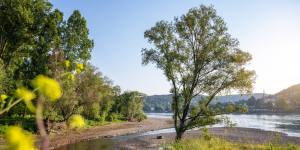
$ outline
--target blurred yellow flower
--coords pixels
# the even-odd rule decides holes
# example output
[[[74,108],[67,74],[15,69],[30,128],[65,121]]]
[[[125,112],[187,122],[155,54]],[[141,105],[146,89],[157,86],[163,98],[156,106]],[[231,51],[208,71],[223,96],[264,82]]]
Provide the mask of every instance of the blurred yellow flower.
[[[11,126],[6,132],[6,137],[8,140],[8,146],[10,150],[37,150],[34,147],[34,140],[29,136],[24,134],[21,129],[17,126]]]
[[[67,59],[65,62],[67,69],[70,65],[69,66],[70,63]]]
[[[42,75],[38,75],[33,81],[32,79],[32,85],[36,88],[38,88],[38,91],[46,96],[52,100],[50,101],[55,101],[59,98],[62,96],[60,95],[62,95],[60,86],[58,82],[48,77]]]
[[[84,119],[79,115],[73,115],[70,120],[69,123],[69,127],[72,128],[83,128],[85,125]]]
[[[82,63],[78,63],[76,64],[77,68],[78,68],[82,70],[83,68],[83,67]]]
[[[35,108],[31,101],[31,100],[35,98],[36,96],[35,94],[28,90],[26,89],[28,88],[22,87],[21,89],[17,89],[15,93],[16,97],[18,97],[22,98],[29,109],[33,112],[35,112]]]
[[[73,74],[70,74],[68,77],[69,80],[72,80],[74,78]]]
[[[76,69],[76,70],[79,74],[81,71],[80,69]]]
[[[9,98],[8,97],[7,95],[3,94],[1,96],[2,103],[6,103],[5,99]]]

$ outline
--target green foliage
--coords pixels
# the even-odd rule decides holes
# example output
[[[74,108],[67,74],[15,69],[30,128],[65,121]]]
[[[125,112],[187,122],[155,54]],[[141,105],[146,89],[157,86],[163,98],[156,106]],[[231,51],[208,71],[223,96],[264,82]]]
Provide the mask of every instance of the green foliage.
[[[71,63],[79,60],[85,62],[90,59],[91,59],[91,53],[94,46],[94,41],[89,39],[88,40],[89,30],[86,26],[86,21],[84,17],[81,17],[79,10],[75,10],[71,16],[69,18],[67,22],[67,25],[65,29],[64,38],[63,36],[64,43],[66,43],[64,51],[65,53],[66,59],[70,61]]]
[[[289,144],[281,145],[275,145],[271,143],[261,144],[250,144],[238,142],[238,143],[231,142],[227,142],[226,139],[220,138],[213,138],[210,140],[205,140],[204,141],[202,137],[198,138],[188,138],[174,143],[170,146],[166,146],[162,148],[165,150],[194,150],[205,149],[224,150],[273,150],[296,150],[300,148],[298,145]]]
[[[213,107],[211,108],[216,109],[218,108],[220,110],[224,109],[223,108],[223,106],[221,102],[217,102],[216,104],[209,104],[209,107]]]
[[[108,123],[106,122],[101,122],[93,120],[85,120],[86,125],[93,126],[102,126]]]
[[[151,104],[144,102],[143,105],[143,111],[150,111],[151,107]]]
[[[100,121],[102,122],[95,120],[91,120],[85,119],[85,124],[88,126],[101,126],[105,125],[110,122],[125,122],[124,119],[125,118],[121,115],[117,115],[113,113],[109,113],[109,114],[105,121]],[[111,121],[111,117],[114,117],[113,121],[112,119]]]
[[[144,32],[144,37],[148,39],[148,42],[154,45],[154,48],[147,49],[145,48],[142,49],[142,65],[146,65],[153,62],[157,68],[161,69],[169,82],[171,82],[172,87],[170,91],[173,96],[172,108],[175,112],[173,117],[177,134],[177,139],[181,139],[182,135],[185,131],[195,127],[213,124],[220,121],[215,116],[224,113],[230,113],[236,111],[246,112],[246,108],[239,106],[231,106],[222,112],[208,107],[208,106],[215,96],[224,94],[229,95],[234,90],[241,94],[251,94],[253,89],[253,85],[256,79],[256,75],[254,70],[246,70],[245,67],[252,59],[251,54],[243,51],[238,47],[239,43],[237,39],[231,37],[227,30],[227,26],[223,19],[216,14],[216,10],[211,6],[207,7],[202,5],[198,8],[191,8],[188,13],[174,19],[174,23],[170,23],[166,21],[158,21],[155,26]],[[205,94],[209,96],[202,97],[198,105],[192,109],[191,113],[189,113],[191,100],[200,94]],[[177,121],[179,118],[179,124]]]
[[[201,138],[207,141],[210,141],[213,137],[214,139],[214,134],[209,134],[208,129],[206,126],[204,126],[201,128],[202,132],[199,136]]]
[[[290,104],[294,106],[299,106],[300,104],[300,84],[295,84],[297,85],[292,85],[292,86],[279,92],[275,94],[275,98],[277,96],[281,97],[285,97],[290,100]]]
[[[166,111],[172,111],[172,108],[169,106],[167,106],[165,110]]]
[[[141,93],[136,91],[126,91],[123,93],[115,98],[115,103],[113,107],[115,107],[115,109],[117,112],[125,117],[134,118],[138,117],[142,119],[146,119],[145,115],[144,117],[143,114],[143,109],[142,111],[143,105],[144,100],[145,102],[146,94]]]
[[[135,118],[141,121],[143,120],[147,120],[148,119],[147,115],[146,115],[142,113],[137,113],[139,114],[136,114]]]
[[[273,107],[274,107],[272,102],[270,100],[266,105],[267,108],[269,109],[273,109]]]
[[[0,119],[0,124],[3,128],[4,125],[5,127],[9,126],[18,125],[22,127],[23,129],[28,131],[32,133],[37,133],[38,131],[37,124],[35,118],[13,118],[9,119]]]
[[[108,120],[111,121],[115,121],[117,119],[117,115],[113,112],[108,115]]]
[[[5,136],[6,130],[10,127],[8,125],[4,125],[0,124],[0,138],[5,138]]]
[[[261,107],[263,103],[263,99],[257,99],[256,103],[256,107],[260,108]]]
[[[250,106],[255,106],[256,104],[256,98],[254,96],[250,96],[252,97],[248,99],[248,103],[246,103]]]
[[[164,111],[164,108],[161,106],[155,106],[154,110],[158,112]]]
[[[281,97],[277,99],[275,103],[276,106],[287,106],[288,105],[287,98],[283,97]]]
[[[293,106],[289,105],[285,105],[287,106],[284,106],[284,111],[293,111],[294,110]]]

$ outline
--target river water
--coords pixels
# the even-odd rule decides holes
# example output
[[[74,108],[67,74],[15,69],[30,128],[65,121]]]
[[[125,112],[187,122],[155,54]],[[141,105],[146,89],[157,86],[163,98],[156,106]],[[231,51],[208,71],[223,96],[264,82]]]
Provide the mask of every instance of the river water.
[[[290,136],[300,137],[300,115],[276,115],[254,114],[230,114],[232,115],[227,115],[233,122],[237,124],[237,127],[254,128],[270,131],[275,131],[285,133]],[[171,132],[175,132],[174,128],[169,129],[165,129],[161,130],[142,133],[132,134],[133,135],[114,137],[106,139],[99,139],[66,145],[54,150],[97,150],[112,149],[113,143],[119,140],[126,139],[131,139],[136,137],[141,136],[152,134],[166,133]],[[146,113],[149,118],[172,118],[173,113]],[[212,127],[220,127],[225,126],[222,124],[217,124]]]

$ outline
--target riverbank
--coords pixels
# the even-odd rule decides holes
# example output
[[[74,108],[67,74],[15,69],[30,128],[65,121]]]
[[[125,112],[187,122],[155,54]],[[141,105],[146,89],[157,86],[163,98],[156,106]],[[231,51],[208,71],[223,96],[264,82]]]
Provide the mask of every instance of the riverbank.
[[[89,129],[74,130],[66,132],[51,133],[49,136],[50,140],[50,144],[49,147],[50,149],[54,149],[59,147],[65,145],[73,143],[86,141],[103,138],[107,138],[111,137],[118,136],[133,134],[143,132],[153,131],[158,130],[170,128],[174,127],[173,120],[174,119],[168,118],[147,118],[149,119],[141,122],[130,122],[116,123],[112,123],[102,126],[94,126]],[[5,144],[6,140],[2,139],[0,141],[0,149],[6,149]],[[39,149],[41,149],[42,145],[42,141],[38,140],[35,143],[35,147]],[[39,137],[36,137],[36,139],[39,139]]]
[[[228,142],[245,142],[251,144],[266,144],[270,142],[274,142],[277,138],[279,144],[284,144],[291,143],[296,145],[300,145],[300,137],[295,137],[287,136],[287,134],[270,131],[266,131],[258,129],[248,128],[231,128],[218,127],[214,128],[210,128],[209,131],[210,134],[214,134],[217,137],[225,137]],[[114,143],[113,147],[120,149],[155,149],[165,145],[170,144],[174,142],[176,135],[176,132],[171,133],[155,134],[143,136],[132,139],[125,140],[121,140]],[[197,139],[202,132],[198,130],[196,131],[188,131],[184,133],[183,138],[191,137]],[[157,136],[163,136],[163,139],[157,139]]]

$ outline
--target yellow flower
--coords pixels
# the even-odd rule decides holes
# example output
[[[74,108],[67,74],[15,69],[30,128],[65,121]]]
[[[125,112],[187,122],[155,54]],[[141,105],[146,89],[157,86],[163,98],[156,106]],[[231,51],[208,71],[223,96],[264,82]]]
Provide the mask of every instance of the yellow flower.
[[[9,98],[8,97],[7,95],[3,94],[1,96],[2,103],[6,103],[5,99]]]
[[[21,129],[17,126],[11,126],[6,132],[6,136],[8,140],[8,146],[10,150],[35,150],[34,145],[34,140],[29,136],[24,134]]]
[[[80,69],[76,69],[76,70],[79,74],[81,71]]]
[[[31,100],[35,98],[36,96],[35,94],[28,90],[24,87],[20,88],[22,89],[17,89],[15,93],[16,97],[18,97],[22,98],[29,109],[33,112],[35,112],[35,108],[31,101]]]
[[[70,120],[69,123],[69,127],[72,128],[83,128],[85,125],[84,119],[79,115],[73,115]]]
[[[70,74],[68,77],[69,80],[72,80],[74,78],[73,74]]]
[[[48,77],[42,75],[38,75],[33,81],[32,79],[32,85],[36,88],[38,88],[38,91],[46,96],[52,100],[50,101],[55,101],[59,98],[62,96],[60,95],[62,95],[60,86],[58,82]]]
[[[67,59],[65,62],[66,64],[67,69],[70,65],[69,66],[70,63]]]
[[[77,68],[82,70],[83,68],[83,67],[82,63],[78,63],[76,64]]]

